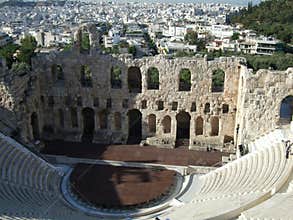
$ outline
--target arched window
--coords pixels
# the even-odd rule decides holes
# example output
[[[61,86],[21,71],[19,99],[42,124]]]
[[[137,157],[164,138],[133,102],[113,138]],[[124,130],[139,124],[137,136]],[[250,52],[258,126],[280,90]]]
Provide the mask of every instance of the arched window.
[[[54,80],[58,79],[56,80],[64,80],[64,75],[63,70],[61,65],[57,65],[55,64],[51,66],[53,67],[51,69],[52,73],[52,79]]]
[[[171,133],[171,117],[169,116],[165,116],[163,120],[162,119],[163,131],[165,133]]]
[[[217,117],[212,117],[211,120],[211,136],[218,136],[219,134],[219,118]]]
[[[118,66],[113,66],[111,69],[111,87],[115,89],[119,89],[122,88],[121,72],[122,72],[120,67]]]
[[[78,127],[78,117],[76,108],[71,108],[71,124],[73,128]]]
[[[89,33],[84,31],[83,31],[79,34],[81,34],[80,45],[80,52],[83,53],[89,53],[90,48],[90,44]]]
[[[156,133],[156,115],[152,114],[148,116],[148,120],[149,130],[150,133]]]
[[[157,68],[156,67],[152,67],[148,69],[147,74],[147,88],[150,90],[158,90],[159,88],[159,72]]]
[[[108,118],[106,110],[103,110],[99,112],[99,119],[100,125],[100,129],[107,129],[108,122]]]
[[[293,113],[293,96],[291,95],[284,98],[281,103],[280,110],[280,123],[283,124],[287,124],[291,122],[292,121]]]
[[[210,103],[206,103],[204,108],[204,112],[205,114],[210,113]]]
[[[199,116],[199,117],[196,118],[195,125],[195,134],[198,135],[203,135],[203,118]]]
[[[59,117],[59,121],[60,127],[64,128],[64,113],[62,109],[59,109],[58,111]]]
[[[224,90],[225,73],[222,69],[217,69],[213,71],[212,76],[212,92],[223,92]]]
[[[141,93],[142,87],[142,80],[140,68],[136,67],[130,67],[128,70],[128,84],[129,92],[132,93]]]
[[[82,65],[81,68],[81,85],[84,87],[92,87],[92,74],[90,69],[88,65]]]
[[[114,116],[114,120],[115,130],[121,130],[121,114],[119,112],[115,112]]]
[[[191,87],[191,73],[189,69],[185,68],[181,69],[181,70],[179,74],[179,91],[190,91]]]

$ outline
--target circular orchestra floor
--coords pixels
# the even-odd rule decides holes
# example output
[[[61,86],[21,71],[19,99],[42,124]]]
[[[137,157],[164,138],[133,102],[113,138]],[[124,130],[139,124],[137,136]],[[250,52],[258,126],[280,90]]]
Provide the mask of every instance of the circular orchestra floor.
[[[129,208],[142,206],[151,202],[160,201],[170,194],[175,185],[177,180],[175,171],[163,169],[137,168],[127,167],[122,167],[102,165],[94,165],[78,164],[74,169],[70,177],[72,191],[81,199],[98,207],[107,208]]]

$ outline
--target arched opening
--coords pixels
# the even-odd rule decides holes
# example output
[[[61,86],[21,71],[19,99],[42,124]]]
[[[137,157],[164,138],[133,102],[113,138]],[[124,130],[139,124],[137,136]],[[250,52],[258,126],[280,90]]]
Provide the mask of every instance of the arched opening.
[[[191,118],[189,114],[183,111],[176,115],[177,124],[177,128],[176,139],[189,139],[190,137],[190,118]]]
[[[219,118],[217,117],[211,117],[211,136],[218,136],[219,134]]]
[[[114,122],[115,130],[121,130],[121,126],[122,128],[121,123],[121,114],[118,112],[117,111],[114,115]]]
[[[127,143],[130,144],[139,144],[141,140],[142,136],[142,115],[140,111],[136,109],[133,109],[128,111],[128,139]]]
[[[199,116],[199,117],[196,118],[195,125],[195,134],[198,135],[203,135],[203,118]]]
[[[149,132],[152,133],[156,133],[156,115],[152,114],[148,116],[148,120]]]
[[[111,87],[115,89],[119,89],[122,88],[121,72],[122,72],[120,67],[118,66],[113,66],[111,69]]]
[[[100,124],[98,125],[100,125],[100,129],[107,129],[108,125],[108,115],[106,110],[103,110],[99,112],[98,117],[99,115],[99,120]]]
[[[181,70],[179,74],[179,91],[190,91],[191,87],[191,73],[189,69],[185,68],[181,69]]]
[[[280,123],[283,124],[287,124],[291,122],[292,121],[293,113],[293,96],[291,95],[284,98],[281,103],[280,110]]]
[[[64,80],[64,75],[63,70],[61,65],[59,65],[53,64],[51,69],[52,73],[52,77],[53,81],[57,79],[58,80]]]
[[[141,93],[142,87],[142,80],[140,68],[136,67],[130,67],[128,70],[128,88],[130,93]]]
[[[162,119],[163,131],[166,135],[166,133],[171,133],[171,117],[169,116],[165,116],[163,120]]]
[[[80,31],[80,52],[86,54],[88,54],[90,50],[90,40],[88,31],[84,30],[82,31]]]
[[[71,108],[71,124],[73,128],[74,128],[78,127],[78,118],[77,109],[75,108]]]
[[[87,65],[82,65],[81,68],[81,85],[84,87],[92,87],[92,73],[89,66]]]
[[[212,92],[223,92],[224,90],[225,73],[222,69],[217,69],[213,71],[212,76],[212,89],[211,87]]]
[[[40,139],[39,124],[38,120],[38,116],[36,112],[35,112],[31,114],[31,122],[32,132],[34,140],[38,140]]]
[[[204,112],[205,114],[210,113],[210,103],[206,103],[204,108]]]
[[[150,90],[159,90],[159,72],[157,68],[156,67],[152,67],[148,69],[147,74],[147,88]]]
[[[93,109],[89,108],[85,108],[82,110],[83,120],[83,130],[82,141],[85,142],[92,142],[95,128],[95,114]]]

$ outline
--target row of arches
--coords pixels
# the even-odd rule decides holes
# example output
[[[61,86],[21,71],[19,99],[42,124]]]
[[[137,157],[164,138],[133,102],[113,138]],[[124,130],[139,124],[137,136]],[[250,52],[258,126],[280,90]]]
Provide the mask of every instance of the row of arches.
[[[142,87],[142,77],[141,72],[139,67],[132,66],[128,68],[128,89],[130,93],[141,93]],[[155,67],[150,67],[147,71],[147,90],[160,90],[160,77],[159,70]],[[212,92],[223,92],[224,88],[225,74],[224,70],[218,69],[213,71],[212,78]],[[179,80],[178,91],[191,91],[191,71],[187,68],[182,68],[179,73]],[[88,65],[81,65],[80,72],[80,82],[83,87],[92,87],[92,73]],[[121,79],[122,71],[119,66],[113,66],[111,69],[111,87],[114,89],[122,89],[122,77]],[[53,80],[64,80],[64,74],[62,66],[58,64],[53,64],[51,70]]]

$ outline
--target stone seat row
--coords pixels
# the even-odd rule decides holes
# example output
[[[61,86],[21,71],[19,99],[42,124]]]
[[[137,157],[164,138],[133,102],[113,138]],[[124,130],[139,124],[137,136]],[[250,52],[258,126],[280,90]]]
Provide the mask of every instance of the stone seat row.
[[[187,203],[182,201],[180,208],[176,207],[172,207],[167,213],[160,218],[162,219],[168,218],[173,219],[226,219],[238,217],[241,212],[267,199],[284,185],[292,171],[292,166],[293,162],[292,158],[286,159],[284,144],[281,139],[287,138],[278,129],[259,140],[255,141],[256,146],[252,152],[239,159],[232,162],[205,175],[199,176],[196,183],[199,190],[194,192],[193,198]],[[268,142],[264,141],[269,138]]]
[[[57,169],[32,153],[28,150],[20,146],[13,140],[0,134],[0,172],[1,170],[0,180],[7,181],[25,186],[32,187],[35,189],[50,191],[59,190],[55,187],[60,184],[60,177],[63,174]]]

